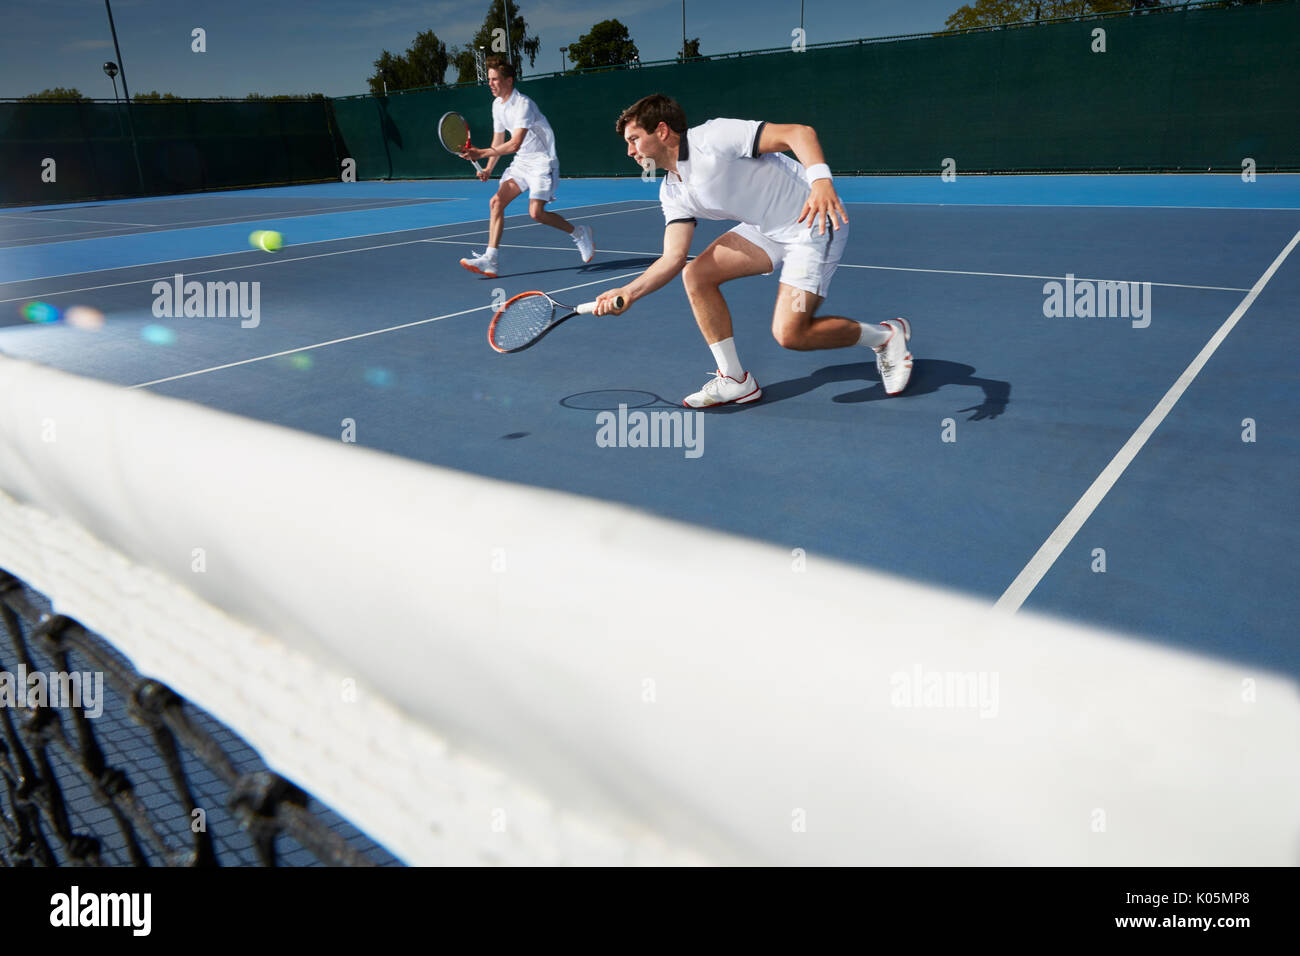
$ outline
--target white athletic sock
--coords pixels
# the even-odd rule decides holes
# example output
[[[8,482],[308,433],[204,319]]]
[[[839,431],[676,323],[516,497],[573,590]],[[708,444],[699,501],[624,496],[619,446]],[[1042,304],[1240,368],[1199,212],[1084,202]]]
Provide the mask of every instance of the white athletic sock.
[[[875,347],[885,344],[892,333],[889,328],[878,324],[860,323],[862,332],[857,344],[870,347]]]
[[[487,247],[485,254],[486,258],[492,263],[496,263],[498,256],[498,249],[495,247]]]
[[[734,338],[728,338],[710,346],[719,371],[731,378],[738,380],[743,380],[745,373],[737,355]]]

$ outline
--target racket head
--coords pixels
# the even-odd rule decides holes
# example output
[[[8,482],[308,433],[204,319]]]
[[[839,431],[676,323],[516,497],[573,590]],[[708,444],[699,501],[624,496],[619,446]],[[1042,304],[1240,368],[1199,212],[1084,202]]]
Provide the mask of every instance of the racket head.
[[[462,115],[454,111],[450,111],[442,115],[438,125],[439,138],[444,148],[454,155],[459,156],[470,144],[470,134],[467,122]]]
[[[520,351],[529,347],[562,321],[577,313],[571,312],[559,319],[560,309],[565,308],[541,291],[531,291],[517,295],[506,301],[493,317],[488,329],[488,341],[492,348],[499,353],[508,353]]]

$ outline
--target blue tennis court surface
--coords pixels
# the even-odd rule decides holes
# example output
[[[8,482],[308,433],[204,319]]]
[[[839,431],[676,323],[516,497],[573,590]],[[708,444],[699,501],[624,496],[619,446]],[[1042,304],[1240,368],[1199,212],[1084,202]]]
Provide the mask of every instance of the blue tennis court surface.
[[[348,429],[358,444],[440,466],[632,504],[659,515],[804,550],[809,562],[830,557],[987,597],[1003,598],[1076,504],[1086,505],[1081,527],[1026,588],[1022,604],[1241,663],[1300,675],[1294,560],[1300,537],[1294,501],[1300,462],[1293,333],[1300,255],[1282,256],[1300,229],[1300,177],[1082,176],[966,177],[945,184],[938,176],[839,180],[852,223],[847,252],[822,312],[872,321],[903,315],[913,323],[914,377],[905,395],[885,397],[869,350],[787,352],[769,334],[776,278],[743,279],[725,286],[741,358],[765,390],[760,404],[705,413],[697,447],[603,447],[597,432],[621,404],[668,412],[713,373],[679,280],[615,318],[576,317],[528,352],[504,356],[489,349],[485,328],[502,297],[537,288],[576,303],[638,275],[657,257],[664,229],[655,186],[635,180],[565,181],[553,209],[594,228],[597,254],[584,266],[567,235],[530,221],[522,200],[511,207],[496,280],[469,275],[456,261],[486,242],[488,186],[466,181],[336,184],[18,209],[0,212],[0,352],[339,440]],[[158,316],[156,306],[180,274],[183,283],[243,283],[245,312],[223,317]],[[1047,284],[1122,282],[1134,295],[1123,314],[1092,318],[1051,314]],[[107,319],[97,330],[29,322],[21,310],[35,302],[98,309]],[[1134,438],[1145,439],[1113,485],[1093,485]],[[252,229],[280,230],[287,246],[274,255],[249,247]],[[731,224],[700,222],[692,252],[697,253]],[[871,640],[872,607],[862,607],[862,639]],[[438,528],[411,528],[438,548]],[[1164,399],[1167,418],[1148,421]]]

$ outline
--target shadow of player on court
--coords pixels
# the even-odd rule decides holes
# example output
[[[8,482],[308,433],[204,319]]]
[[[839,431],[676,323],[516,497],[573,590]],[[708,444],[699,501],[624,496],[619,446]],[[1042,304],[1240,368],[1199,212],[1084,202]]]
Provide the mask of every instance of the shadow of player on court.
[[[935,359],[914,359],[913,371],[907,390],[900,396],[889,396],[885,392],[873,361],[823,367],[807,376],[763,385],[762,404],[789,399],[833,383],[867,381],[869,386],[834,395],[831,401],[841,404],[852,404],[884,400],[905,400],[911,397],[935,393],[947,386],[981,389],[983,400],[977,404],[957,411],[972,413],[967,420],[975,421],[996,418],[1005,410],[1010,398],[1011,386],[1008,382],[977,377],[973,366]]]
[[[571,265],[553,268],[522,271],[507,273],[499,273],[496,279],[516,278],[526,276],[560,272],[576,272],[580,274],[596,274],[645,268],[657,261],[655,257],[639,257],[588,263],[575,268]]]

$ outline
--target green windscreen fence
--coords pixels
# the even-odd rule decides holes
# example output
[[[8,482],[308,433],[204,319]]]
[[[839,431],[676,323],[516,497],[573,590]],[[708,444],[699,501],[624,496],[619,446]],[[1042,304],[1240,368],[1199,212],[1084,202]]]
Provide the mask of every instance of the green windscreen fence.
[[[129,119],[124,104],[105,102],[0,101],[0,203],[56,202],[331,179],[339,176],[339,160],[330,100],[176,101],[132,103]],[[140,159],[138,171],[129,133],[133,121]]]
[[[959,172],[1082,170],[1237,170],[1250,157],[1260,170],[1300,169],[1300,5],[1292,0],[1255,6],[1154,11],[1117,17],[1025,26],[975,33],[740,56],[648,67],[520,80],[520,89],[537,101],[556,133],[562,176],[609,176],[637,174],[613,128],[620,110],[647,93],[664,92],[681,101],[692,125],[717,115],[814,125],[833,168],[840,172],[937,172],[948,158]],[[491,142],[490,94],[483,85],[334,100],[344,154],[356,160],[359,179],[465,177],[469,167],[439,147],[437,119],[448,109],[464,113],[478,145]]]
[[[692,125],[719,115],[815,125],[833,169],[839,172],[936,172],[950,159],[957,172],[1084,170],[1240,170],[1248,157],[1262,170],[1300,169],[1300,0],[1225,8],[1166,8],[1128,15],[1018,26],[959,35],[848,43],[809,50],[738,54],[693,62],[523,79],[519,87],[537,101],[556,133],[563,176],[616,176],[637,174],[613,128],[620,110],[647,93],[664,92],[681,101]],[[104,102],[0,101],[0,204],[54,202],[337,179],[342,159],[351,158],[361,179],[465,177],[470,167],[441,148],[436,122],[449,109],[465,114],[479,146],[491,142],[490,93],[474,85],[395,94],[307,100],[187,101],[132,104],[139,170],[124,105]]]

